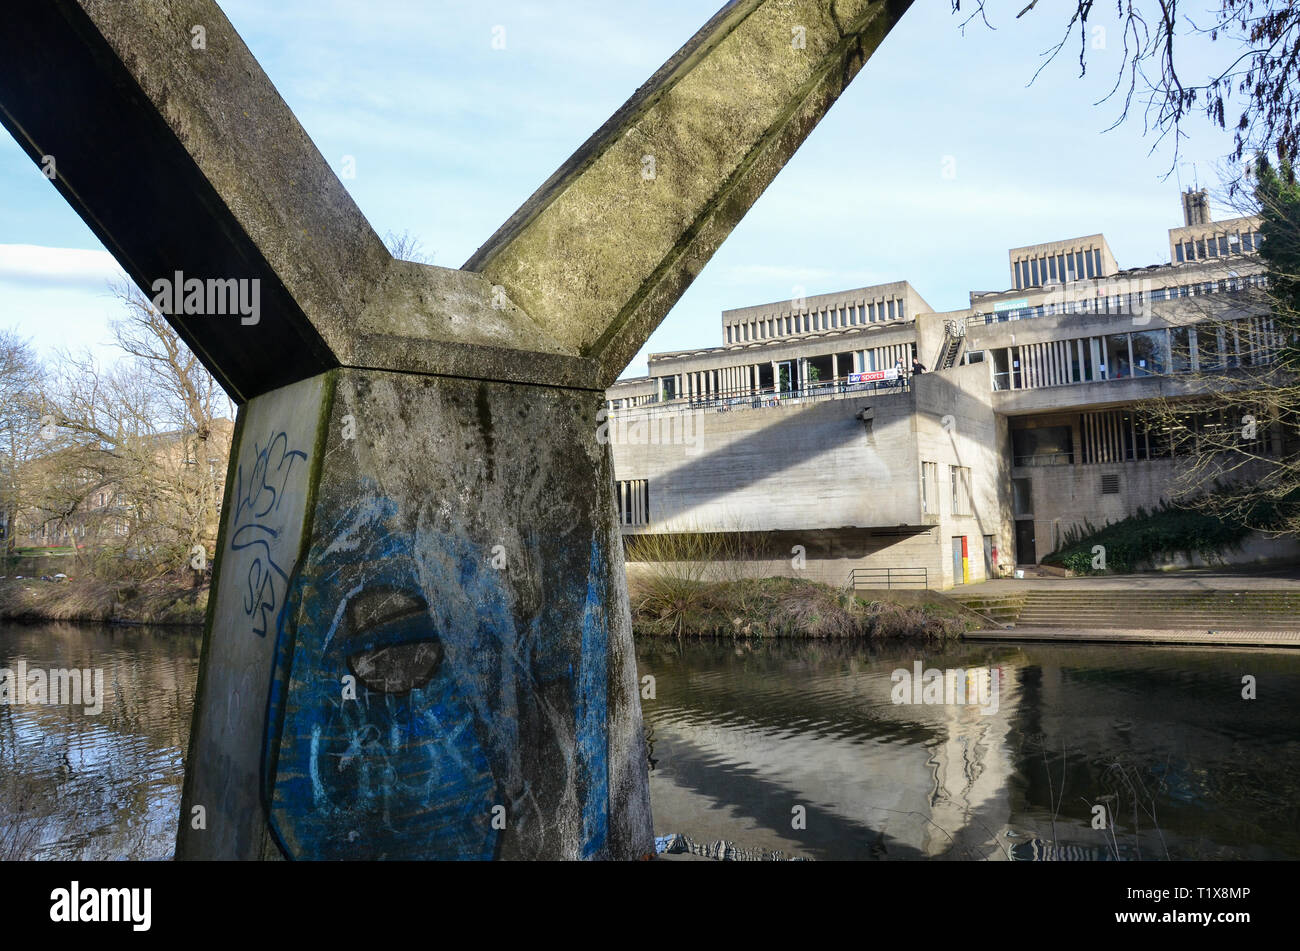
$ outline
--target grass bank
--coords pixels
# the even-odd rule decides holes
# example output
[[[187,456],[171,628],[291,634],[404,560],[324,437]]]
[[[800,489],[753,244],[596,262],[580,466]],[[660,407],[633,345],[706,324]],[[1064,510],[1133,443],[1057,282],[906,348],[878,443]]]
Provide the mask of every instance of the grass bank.
[[[45,620],[178,625],[203,625],[208,599],[208,586],[195,587],[168,577],[145,583],[127,582],[109,582],[92,578],[82,578],[61,582],[9,578],[0,580],[0,620],[23,621],[40,621]]]
[[[950,605],[920,597],[894,599],[884,594],[865,596],[812,581],[784,577],[707,580],[659,575],[629,578],[634,633],[640,636],[706,636],[820,638],[852,638],[876,640],[948,640],[959,636],[968,629],[968,622]]]

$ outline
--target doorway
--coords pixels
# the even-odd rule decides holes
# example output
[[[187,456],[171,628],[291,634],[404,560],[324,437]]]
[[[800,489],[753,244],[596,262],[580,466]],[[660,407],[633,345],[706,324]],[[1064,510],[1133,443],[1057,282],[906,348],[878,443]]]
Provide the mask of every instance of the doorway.
[[[1022,519],[1016,521],[1016,564],[1033,565],[1037,564],[1035,541],[1034,519]]]

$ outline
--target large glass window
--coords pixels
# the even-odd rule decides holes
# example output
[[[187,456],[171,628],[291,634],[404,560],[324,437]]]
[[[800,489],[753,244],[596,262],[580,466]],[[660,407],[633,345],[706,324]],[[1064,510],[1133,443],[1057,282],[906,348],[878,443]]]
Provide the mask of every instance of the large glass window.
[[[1249,252],[1253,250],[1253,233],[1249,232],[1244,232],[1241,236],[1243,250]]]
[[[1076,266],[1076,273],[1079,279],[1083,279],[1085,275],[1084,255],[1082,251],[1075,252]]]
[[[1049,260],[1050,280],[1054,281],[1057,280],[1057,261],[1055,256],[1051,256]]]
[[[1184,262],[1184,254],[1183,245],[1180,243],[1175,246],[1176,256],[1176,260],[1179,264]]]
[[[1038,259],[1031,260],[1031,266],[1032,286],[1039,286],[1040,282],[1039,277]]]
[[[895,303],[892,299],[888,303],[888,315],[890,319],[895,319]]]
[[[1192,370],[1191,354],[1191,337],[1190,328],[1184,327],[1178,327],[1169,329],[1170,347],[1170,373],[1186,373]]]
[[[1092,253],[1094,258],[1095,271],[1097,276],[1102,276],[1103,270],[1101,255],[1099,249],[1094,249]]]
[[[1220,255],[1227,255],[1229,252],[1229,244],[1227,236],[1218,236],[1218,247]]]
[[[1131,334],[1134,376],[1162,375],[1168,372],[1169,360],[1166,350],[1166,332],[1162,329]]]
[[[1106,351],[1106,357],[1105,362],[1107,379],[1117,379],[1126,378],[1132,376],[1128,345],[1128,334],[1112,334],[1105,337]]]
[[[1086,276],[1089,278],[1093,278],[1097,275],[1094,269],[1094,259],[1090,251],[1085,253],[1086,267]]]
[[[1208,325],[1204,325],[1196,328],[1196,347],[1200,371],[1218,370],[1224,368],[1224,359],[1221,328]]]
[[[1021,274],[1021,262],[1017,261],[1014,265],[1014,286],[1018,289],[1024,287]]]

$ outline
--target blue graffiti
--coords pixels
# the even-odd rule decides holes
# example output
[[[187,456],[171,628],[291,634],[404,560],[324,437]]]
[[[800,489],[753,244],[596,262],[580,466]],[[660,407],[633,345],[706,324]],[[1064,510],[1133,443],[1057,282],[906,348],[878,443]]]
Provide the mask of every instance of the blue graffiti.
[[[406,527],[395,505],[364,480],[347,500],[322,500],[310,549],[293,578],[278,618],[275,669],[269,700],[263,762],[263,796],[273,837],[287,857],[303,859],[482,859],[526,856],[554,848],[561,814],[577,807],[574,850],[582,857],[599,856],[606,848],[608,819],[607,659],[606,585],[600,547],[593,543],[583,559],[588,569],[523,616],[505,572],[493,569],[483,546],[458,533]],[[566,638],[554,624],[581,611],[581,630]]]
[[[254,460],[246,475],[243,461],[238,465],[230,546],[232,552],[251,550],[254,554],[244,578],[244,612],[252,621],[253,633],[264,638],[288,581],[288,574],[277,560],[274,545],[283,529],[280,507],[295,463],[307,461],[307,453],[289,449],[287,433],[277,432],[261,449],[254,441]]]

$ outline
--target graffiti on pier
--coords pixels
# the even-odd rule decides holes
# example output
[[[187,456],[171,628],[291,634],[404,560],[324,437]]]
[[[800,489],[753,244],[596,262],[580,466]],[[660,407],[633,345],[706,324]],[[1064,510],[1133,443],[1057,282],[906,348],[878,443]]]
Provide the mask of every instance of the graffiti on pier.
[[[585,572],[560,594],[584,619],[572,638],[540,636],[542,617],[521,611],[512,585],[464,530],[404,523],[397,505],[363,480],[362,491],[320,506],[311,547],[294,577],[277,623],[277,642],[264,748],[263,797],[274,839],[288,858],[477,859],[525,857],[555,844],[558,815],[571,814],[578,855],[596,855],[604,847],[607,827],[606,643],[600,551],[594,546]]]
[[[289,574],[282,563],[286,553],[277,551],[277,542],[285,528],[285,513],[281,508],[287,483],[296,465],[306,465],[307,453],[290,448],[287,434],[281,430],[271,437],[262,448],[254,442],[251,460],[241,460],[237,470],[230,546],[231,552],[248,552],[251,556],[242,579],[244,612],[251,621],[254,634],[264,637],[288,586]],[[246,556],[240,558],[237,563],[245,562]]]

